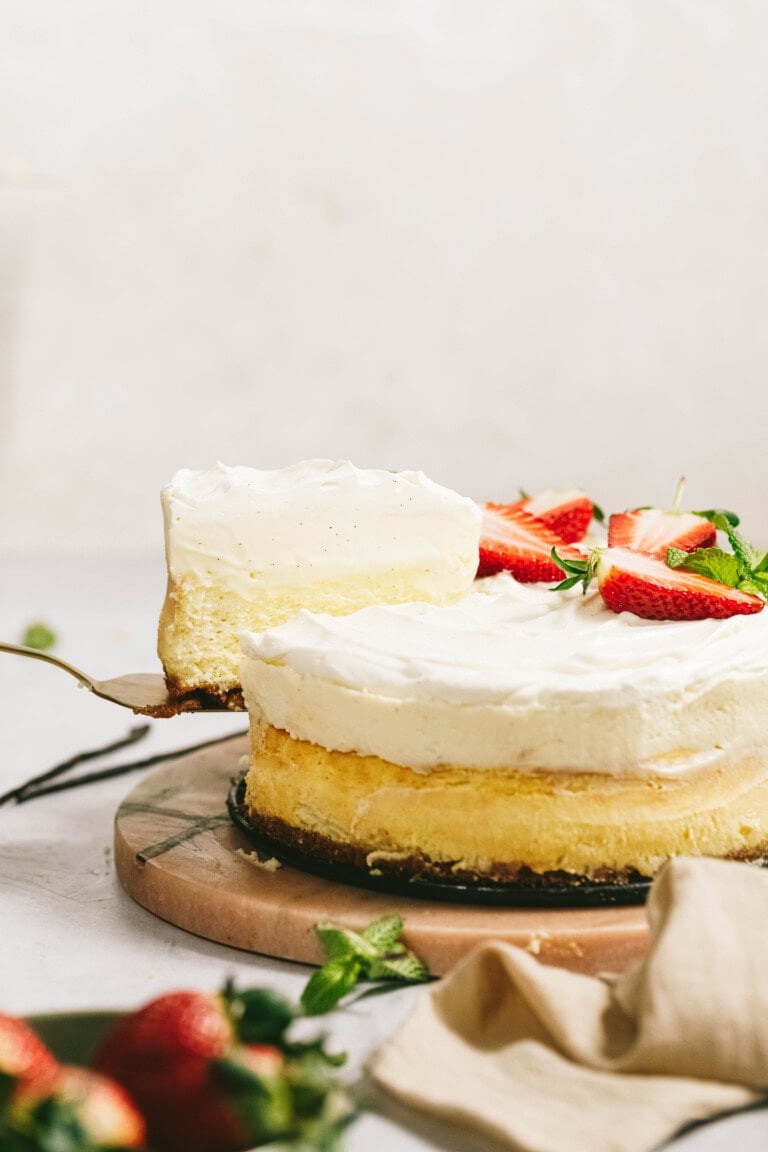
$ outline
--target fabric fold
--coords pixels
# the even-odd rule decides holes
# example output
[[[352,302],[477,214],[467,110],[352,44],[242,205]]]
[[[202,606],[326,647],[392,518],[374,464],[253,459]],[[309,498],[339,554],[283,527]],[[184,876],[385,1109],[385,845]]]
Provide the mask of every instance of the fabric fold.
[[[370,1063],[378,1084],[412,1106],[490,1135],[517,1152],[649,1152],[687,1123],[759,1102],[768,1090],[768,874],[753,865],[683,857],[666,865],[652,886],[648,904],[650,938],[647,956],[624,976],[596,978],[545,966],[524,951],[493,941],[479,947],[448,976],[423,995],[399,1032],[381,1047]]]

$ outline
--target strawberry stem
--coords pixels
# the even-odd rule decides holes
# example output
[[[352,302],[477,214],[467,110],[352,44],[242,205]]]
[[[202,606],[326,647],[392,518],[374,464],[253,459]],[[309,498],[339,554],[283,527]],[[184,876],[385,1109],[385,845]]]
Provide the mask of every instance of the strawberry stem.
[[[575,560],[559,556],[554,545],[550,554],[552,559],[566,574],[566,578],[553,588],[551,591],[566,590],[580,583],[585,594],[595,574],[596,568],[600,553],[600,549],[593,549],[585,560]]]
[[[676,514],[681,514],[683,496],[686,480],[686,476],[681,476],[679,479],[676,491],[672,512]]]

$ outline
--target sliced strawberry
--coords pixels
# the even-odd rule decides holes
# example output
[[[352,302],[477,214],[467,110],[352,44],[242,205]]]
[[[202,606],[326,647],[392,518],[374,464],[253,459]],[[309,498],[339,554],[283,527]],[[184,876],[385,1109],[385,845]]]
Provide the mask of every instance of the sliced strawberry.
[[[44,1089],[54,1081],[60,1066],[43,1043],[24,1021],[18,1018],[0,1013],[0,1076],[5,1075],[22,1085]]]
[[[598,584],[604,603],[615,612],[627,611],[647,619],[676,620],[691,620],[707,618],[724,618],[740,614],[751,614],[763,610],[764,602],[761,597],[736,589],[705,576],[668,566],[660,559],[622,547],[610,547],[599,555],[596,565]]]
[[[478,576],[485,576],[504,570],[509,571],[519,582],[553,582],[562,579],[562,570],[550,559],[553,546],[566,559],[580,560],[584,558],[582,552],[571,547],[544,523],[518,506],[487,503],[483,508],[480,541],[480,556]]]
[[[716,543],[716,529],[710,521],[693,513],[684,513],[653,508],[644,508],[611,515],[608,530],[608,547],[623,547],[664,559],[669,547],[691,552],[700,547],[708,547]]]
[[[547,527],[567,543],[577,542],[583,539],[595,512],[594,504],[583,491],[576,489],[548,490],[531,497],[527,497],[510,507],[520,508],[545,523]]]
[[[106,1077],[85,1068],[63,1067],[56,1088],[56,1097],[70,1106],[91,1143],[100,1148],[128,1149],[143,1147],[146,1132],[144,1121],[130,1097],[120,1085]]]
[[[61,1066],[53,1084],[44,1089],[39,1085],[26,1085],[17,1090],[7,1116],[11,1132],[18,1135],[21,1141],[11,1147],[35,1149],[97,1149],[102,1152],[112,1149],[121,1151],[144,1147],[146,1128],[143,1118],[125,1090],[109,1078],[84,1068]]]

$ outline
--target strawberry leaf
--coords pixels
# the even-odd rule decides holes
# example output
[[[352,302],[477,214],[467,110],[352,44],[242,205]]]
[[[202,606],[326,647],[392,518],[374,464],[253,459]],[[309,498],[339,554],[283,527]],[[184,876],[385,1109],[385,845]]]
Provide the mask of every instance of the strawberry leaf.
[[[210,1061],[210,1073],[213,1080],[222,1090],[229,1105],[238,1117],[250,1141],[258,1140],[259,1143],[294,1134],[296,1130],[295,1116],[290,1087],[284,1077],[276,1076],[268,1078],[259,1076],[236,1059],[226,1058]]]
[[[9,1149],[27,1149],[31,1152],[90,1152],[92,1144],[73,1104],[50,1095],[42,1099],[31,1109],[20,1116],[18,1124],[10,1124],[17,1144],[8,1144]],[[1,1144],[3,1152],[7,1145]]]
[[[300,1136],[290,1143],[291,1152],[341,1152],[341,1139],[345,1130],[356,1117],[357,1113],[346,1092],[338,1088],[326,1094],[321,1111],[316,1115],[300,1121]]]
[[[7,1103],[10,1099],[18,1082],[17,1078],[0,1069],[0,1117],[2,1117]]]
[[[598,554],[596,550],[591,553],[589,557],[582,560],[576,560],[560,556],[557,551],[556,547],[552,547],[550,555],[553,561],[567,574],[567,578],[555,586],[551,591],[563,591],[580,583],[585,594],[595,573]]]
[[[580,583],[584,584],[583,576],[575,575],[562,581],[553,587],[550,591],[559,591],[566,590]]]
[[[239,1040],[244,1043],[280,1043],[287,1029],[297,1015],[296,1009],[284,998],[271,990],[263,988],[253,988],[238,993],[233,983],[230,979],[221,994],[227,1005]]]

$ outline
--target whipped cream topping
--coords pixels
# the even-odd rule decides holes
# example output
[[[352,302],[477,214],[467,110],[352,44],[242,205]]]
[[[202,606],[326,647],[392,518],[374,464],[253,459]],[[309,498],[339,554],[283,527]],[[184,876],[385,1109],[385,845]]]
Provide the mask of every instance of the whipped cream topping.
[[[442,608],[420,604],[367,608],[340,619],[305,612],[276,629],[241,636],[247,701],[271,723],[296,737],[339,750],[373,754],[423,771],[443,762],[478,767],[509,766],[536,769],[679,773],[735,743],[768,742],[768,613],[721,620],[658,622],[608,610],[596,591],[555,592],[541,586],[523,585],[504,574],[482,581],[460,603]]]
[[[365,568],[372,574],[398,568],[419,569],[438,583],[437,595],[460,597],[470,586],[477,567],[480,513],[473,501],[431,481],[421,473],[357,469],[350,462],[318,459],[271,471],[218,464],[208,471],[181,470],[162,492],[167,559],[170,576],[177,581],[191,574],[203,583],[225,583],[245,596],[252,596],[260,584],[276,581],[298,586]]]

